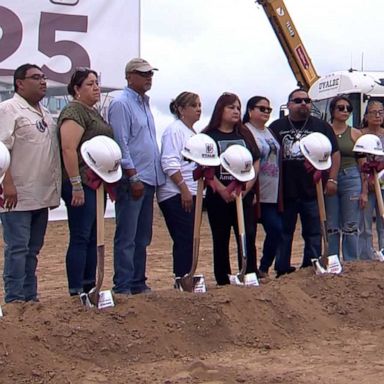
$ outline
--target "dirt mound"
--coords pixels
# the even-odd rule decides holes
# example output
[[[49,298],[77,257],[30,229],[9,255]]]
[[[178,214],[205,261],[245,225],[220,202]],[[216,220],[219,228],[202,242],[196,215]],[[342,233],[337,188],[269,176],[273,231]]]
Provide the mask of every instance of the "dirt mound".
[[[169,289],[160,290],[146,295],[126,297],[120,295],[115,298],[116,307],[98,311],[82,307],[77,298],[61,297],[46,298],[40,303],[24,303],[3,305],[4,318],[0,318],[0,383],[7,383],[211,383],[320,383],[324,377],[330,383],[350,383],[348,376],[363,361],[357,358],[358,350],[365,354],[364,366],[370,373],[362,372],[357,382],[370,384],[382,382],[384,363],[382,359],[384,284],[384,262],[360,262],[353,264],[345,264],[342,275],[315,276],[312,269],[301,270],[293,274],[269,281],[259,287],[211,287],[206,294],[191,294]],[[320,370],[327,367],[327,376]]]

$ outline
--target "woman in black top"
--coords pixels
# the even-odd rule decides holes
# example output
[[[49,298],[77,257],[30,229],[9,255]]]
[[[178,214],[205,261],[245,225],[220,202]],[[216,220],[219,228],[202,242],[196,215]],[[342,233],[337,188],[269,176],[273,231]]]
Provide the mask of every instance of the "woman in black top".
[[[214,273],[218,285],[229,284],[229,275],[231,271],[229,252],[229,246],[231,227],[235,229],[236,241],[238,242],[238,231],[235,198],[235,193],[231,193],[226,190],[227,186],[236,179],[219,165],[215,171],[215,192],[211,187],[207,187],[206,198],[206,206],[213,239]],[[230,145],[239,144],[244,146],[251,151],[253,157],[255,170],[257,175],[260,154],[252,135],[246,127],[241,123],[241,105],[238,96],[234,94],[224,93],[217,101],[209,123],[203,132],[213,138],[217,144],[219,155]],[[246,183],[246,187],[243,193],[243,201],[246,237],[246,247],[248,261],[246,273],[257,272],[256,261],[256,226],[255,213],[253,207],[255,193],[253,189],[256,178]],[[240,248],[238,243],[238,259],[240,269],[241,261]]]

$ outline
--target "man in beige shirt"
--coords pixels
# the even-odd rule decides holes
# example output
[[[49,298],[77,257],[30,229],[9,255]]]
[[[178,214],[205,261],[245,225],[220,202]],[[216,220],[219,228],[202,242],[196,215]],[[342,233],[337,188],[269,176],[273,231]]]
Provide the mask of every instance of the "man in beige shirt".
[[[15,93],[13,98],[0,103],[0,139],[10,151],[11,157],[11,165],[6,173],[2,184],[4,205],[0,209],[0,216],[3,227],[4,247],[4,269],[3,273],[5,296],[5,303],[17,301],[38,301],[36,269],[37,265],[37,256],[43,244],[48,218],[48,209],[56,207],[60,204],[61,182],[60,161],[56,128],[55,124],[49,112],[40,102],[46,94],[47,85],[45,76],[38,66],[30,64],[24,64],[15,70],[14,77]]]

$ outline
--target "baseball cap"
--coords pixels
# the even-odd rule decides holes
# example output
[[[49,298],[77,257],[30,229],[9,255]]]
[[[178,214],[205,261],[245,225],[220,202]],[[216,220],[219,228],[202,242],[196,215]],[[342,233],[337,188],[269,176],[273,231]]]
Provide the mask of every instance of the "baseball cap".
[[[154,70],[158,70],[158,69],[153,67],[145,60],[141,58],[132,58],[126,65],[125,69],[125,73],[131,72],[133,71],[146,72]]]

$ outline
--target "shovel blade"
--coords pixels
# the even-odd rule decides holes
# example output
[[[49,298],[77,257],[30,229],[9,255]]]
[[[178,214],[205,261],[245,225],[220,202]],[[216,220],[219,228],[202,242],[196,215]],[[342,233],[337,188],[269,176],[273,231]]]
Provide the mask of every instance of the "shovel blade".
[[[229,275],[230,284],[232,285],[249,286],[259,286],[259,282],[256,273],[249,273],[244,275],[240,273],[236,275]]]
[[[92,305],[96,307],[97,309],[99,301],[99,296],[100,290],[95,287],[96,288],[92,288],[92,289],[88,294],[88,298]]]
[[[342,272],[342,268],[338,255],[332,255],[327,257],[326,265],[325,268],[321,261],[320,263],[321,258],[319,259],[312,259],[312,261],[315,271],[316,274],[338,274]]]
[[[204,293],[206,292],[206,288],[204,276],[200,274],[201,275],[195,275],[193,276],[187,275],[183,277],[177,277],[175,280],[176,287],[181,291],[199,293]]]

